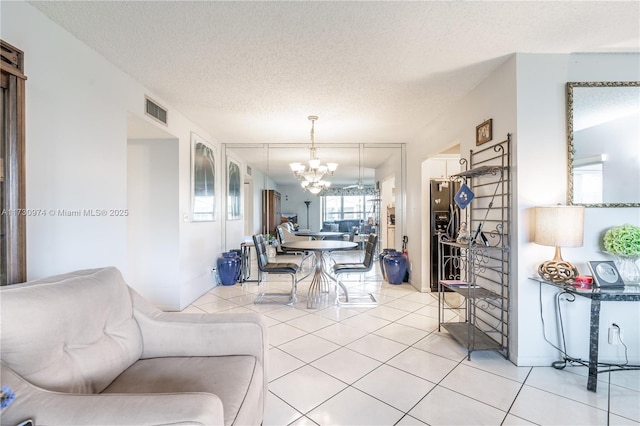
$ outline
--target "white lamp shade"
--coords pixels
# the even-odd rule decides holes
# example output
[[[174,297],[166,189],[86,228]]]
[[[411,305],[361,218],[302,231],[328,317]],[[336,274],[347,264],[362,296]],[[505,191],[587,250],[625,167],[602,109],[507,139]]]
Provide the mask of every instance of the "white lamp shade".
[[[535,207],[535,233],[534,242],[541,245],[559,247],[579,247],[583,245],[584,223],[584,206],[564,206],[558,205],[556,206]]]
[[[320,165],[320,159],[314,158],[310,160],[309,161],[309,167],[312,169],[318,169]]]

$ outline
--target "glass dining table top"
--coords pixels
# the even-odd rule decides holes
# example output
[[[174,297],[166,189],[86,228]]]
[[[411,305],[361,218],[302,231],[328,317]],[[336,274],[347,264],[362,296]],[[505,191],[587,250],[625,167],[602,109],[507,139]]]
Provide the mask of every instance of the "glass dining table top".
[[[340,250],[351,249],[357,247],[357,243],[344,241],[326,240],[310,240],[308,241],[298,241],[286,243],[282,244],[282,247],[288,249],[306,250],[319,251],[323,251]]]

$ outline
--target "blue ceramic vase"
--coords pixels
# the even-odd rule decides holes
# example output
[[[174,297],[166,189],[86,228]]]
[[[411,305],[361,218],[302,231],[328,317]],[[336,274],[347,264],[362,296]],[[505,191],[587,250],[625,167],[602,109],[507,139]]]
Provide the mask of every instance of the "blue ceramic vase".
[[[386,274],[384,266],[384,257],[395,250],[391,248],[384,248],[382,252],[380,253],[378,257],[379,259],[380,269],[384,280],[386,280]]]
[[[396,251],[393,251],[386,255],[383,261],[387,279],[388,283],[397,285],[402,283],[406,273],[408,264],[407,261],[407,257],[401,253]]]
[[[232,285],[236,283],[239,275],[240,265],[240,259],[236,253],[232,251],[230,252],[225,252],[222,256],[217,259],[217,265],[218,275],[220,279],[222,285]]]

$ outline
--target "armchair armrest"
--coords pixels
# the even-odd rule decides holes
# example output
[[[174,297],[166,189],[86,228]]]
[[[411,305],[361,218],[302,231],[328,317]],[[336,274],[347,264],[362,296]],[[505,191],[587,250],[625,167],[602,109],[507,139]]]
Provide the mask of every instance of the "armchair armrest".
[[[169,356],[209,356],[248,355],[255,356],[262,365],[266,365],[266,356],[268,352],[267,327],[266,323],[259,313],[229,313],[203,314],[168,312],[164,312],[158,309],[131,288],[134,311],[134,316],[138,323],[142,334],[143,346],[142,358]]]
[[[199,425],[224,425],[222,401],[216,395],[205,393],[125,394],[71,394],[48,391],[32,385],[6,366],[0,364],[0,371],[3,385],[7,385],[14,391],[16,398],[9,406],[3,409],[1,417],[1,424],[18,424],[27,419],[32,419],[36,425],[45,424],[70,425],[107,425],[122,426],[135,424],[158,425],[194,424]]]

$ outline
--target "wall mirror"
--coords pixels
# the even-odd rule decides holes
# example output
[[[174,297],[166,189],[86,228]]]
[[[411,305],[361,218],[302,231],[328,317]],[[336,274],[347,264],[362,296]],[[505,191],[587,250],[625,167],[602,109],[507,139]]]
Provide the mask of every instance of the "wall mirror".
[[[568,150],[568,204],[592,207],[640,207],[640,82],[567,82]]]
[[[344,204],[352,199],[341,199],[340,219],[347,220],[364,215],[365,219],[373,218],[373,224],[387,248],[399,245],[394,235],[388,234],[387,209],[389,205],[398,206],[398,222],[395,229],[400,238],[404,233],[403,209],[406,177],[404,173],[406,157],[404,144],[366,144],[360,143],[318,144],[318,156],[323,163],[334,162],[338,164],[338,168],[333,175],[326,177],[331,183],[330,190],[314,195],[302,189],[300,184],[288,164],[295,162],[307,162],[310,154],[309,144],[288,144],[268,143],[255,145],[247,144],[225,144],[225,151],[241,159],[246,169],[250,169],[253,188],[254,201],[252,208],[249,200],[245,199],[245,219],[253,217],[245,230],[245,234],[249,235],[262,227],[260,192],[265,189],[274,189],[281,193],[281,214],[294,216],[301,227],[319,230],[325,220],[329,220],[330,213],[327,206],[323,211],[320,196],[346,197],[366,195],[357,205],[352,206]],[[373,188],[378,188],[377,196],[370,196]],[[310,200],[311,212],[304,202]]]

